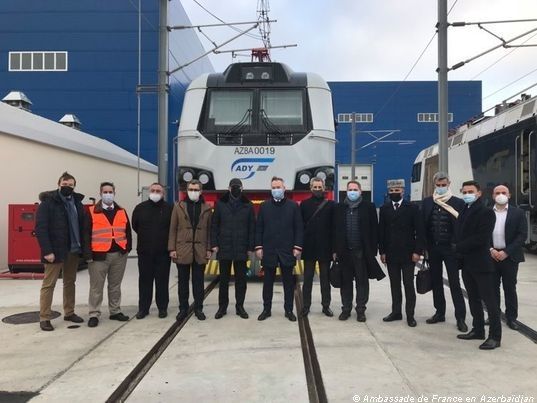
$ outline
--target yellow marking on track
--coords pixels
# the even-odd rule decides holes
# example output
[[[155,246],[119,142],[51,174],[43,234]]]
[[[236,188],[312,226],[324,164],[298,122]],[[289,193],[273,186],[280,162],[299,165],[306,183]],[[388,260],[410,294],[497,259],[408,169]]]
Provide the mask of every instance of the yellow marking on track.
[[[205,275],[210,275],[214,276],[219,275],[219,264],[218,260],[210,260],[205,267]],[[294,269],[294,274],[299,275],[304,275],[304,263],[302,259],[296,262]],[[318,276],[319,274],[319,266],[320,265],[316,264],[315,271]],[[281,275],[281,271],[279,266],[276,271],[276,275]],[[249,269],[252,263],[249,259],[246,264]],[[232,264],[231,271],[231,275],[234,275],[234,268]]]

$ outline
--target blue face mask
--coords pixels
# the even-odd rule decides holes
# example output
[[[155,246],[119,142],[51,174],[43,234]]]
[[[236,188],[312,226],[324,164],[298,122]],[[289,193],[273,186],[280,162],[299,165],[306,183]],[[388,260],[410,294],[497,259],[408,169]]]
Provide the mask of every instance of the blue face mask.
[[[361,192],[359,191],[350,190],[352,191],[347,191],[347,198],[352,202],[357,201],[361,194]]]
[[[476,194],[472,194],[468,193],[469,194],[464,194],[462,197],[464,201],[466,204],[470,204],[476,201],[477,197]]]
[[[271,191],[272,197],[276,200],[282,200],[284,197],[284,189],[271,189]]]
[[[447,185],[446,187],[435,187],[435,193],[438,195],[443,195],[447,193],[448,189]]]

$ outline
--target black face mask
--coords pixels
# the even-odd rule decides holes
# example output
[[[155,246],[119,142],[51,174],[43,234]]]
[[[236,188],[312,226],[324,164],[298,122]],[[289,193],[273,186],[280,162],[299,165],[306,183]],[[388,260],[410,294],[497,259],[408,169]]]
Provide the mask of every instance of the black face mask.
[[[401,193],[391,193],[390,192],[389,197],[392,202],[397,202],[401,201],[402,197]]]
[[[232,186],[230,190],[230,193],[232,197],[236,199],[240,197],[242,191],[240,186]]]
[[[312,193],[315,198],[319,198],[319,199],[324,197],[324,191],[320,190],[312,190]]]
[[[73,194],[74,190],[72,187],[68,186],[61,186],[60,188],[60,192],[62,196],[67,197],[71,196]]]

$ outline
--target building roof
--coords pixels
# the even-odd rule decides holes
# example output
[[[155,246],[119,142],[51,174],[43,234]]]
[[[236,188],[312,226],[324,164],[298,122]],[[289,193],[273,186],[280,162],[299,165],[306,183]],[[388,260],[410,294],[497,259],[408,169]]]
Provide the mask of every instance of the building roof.
[[[108,141],[42,117],[29,112],[0,102],[0,132],[9,135],[78,153],[132,167],[138,167],[138,161],[137,156]],[[157,166],[141,159],[140,164],[140,169],[150,172],[158,172]]]

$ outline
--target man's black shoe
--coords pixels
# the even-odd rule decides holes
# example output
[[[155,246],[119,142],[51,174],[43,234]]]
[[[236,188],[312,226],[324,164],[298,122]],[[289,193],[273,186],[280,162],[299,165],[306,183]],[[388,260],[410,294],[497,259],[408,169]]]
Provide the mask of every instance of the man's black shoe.
[[[506,323],[509,328],[513,330],[519,330],[520,327],[519,326],[514,320],[507,320]]]
[[[350,312],[348,311],[342,311],[338,318],[339,320],[343,321],[347,320],[350,316]]]
[[[141,319],[145,318],[148,314],[148,312],[139,311],[136,315],[136,319]]]
[[[185,320],[188,314],[188,311],[186,310],[180,310],[176,317],[176,321],[181,322]]]
[[[468,332],[468,328],[464,320],[462,319],[458,319],[457,322],[457,329],[461,332],[465,333]]]
[[[407,323],[409,327],[415,327],[417,326],[417,322],[416,321],[413,317],[409,317],[408,319],[407,317]]]
[[[486,341],[479,346],[479,349],[484,350],[492,350],[500,347],[501,343],[499,340],[495,340],[491,338],[488,338]]]
[[[285,317],[288,318],[289,321],[295,322],[297,319],[293,312],[291,311],[287,311],[289,312],[285,312]]]
[[[227,310],[224,308],[219,308],[215,315],[215,319],[221,319],[223,316],[227,314]]]
[[[364,312],[357,312],[357,321],[360,322],[366,322],[366,317]]]
[[[46,321],[40,321],[40,326],[41,330],[46,331],[53,331],[54,329],[54,328],[49,320],[44,320]]]
[[[73,314],[66,316],[64,316],[64,320],[76,323],[83,323],[84,321],[84,319],[74,313]]]
[[[433,324],[443,322],[445,322],[445,317],[444,315],[434,314],[433,316],[427,319],[426,318],[426,323],[429,324]]]
[[[384,323],[385,322],[389,322],[393,321],[402,320],[402,314],[400,313],[394,313],[392,312],[387,316],[383,318]]]
[[[325,316],[329,317],[333,317],[334,315],[333,311],[328,307],[323,307],[322,312]]]
[[[242,306],[237,306],[236,309],[236,314],[242,318],[244,319],[248,319],[249,317],[248,313],[245,310]]]
[[[97,327],[99,323],[99,319],[96,317],[91,317],[88,322],[88,327],[94,328],[92,327]]]
[[[265,320],[266,319],[271,316],[271,311],[269,310],[263,310],[261,314],[258,316],[258,320],[261,321]]]
[[[120,312],[121,313],[113,314],[115,315],[110,315],[109,319],[112,320],[123,321],[127,321],[129,320],[129,316],[127,316]]]
[[[302,316],[306,317],[310,312],[310,308],[306,307],[305,306],[302,310],[301,315],[302,313]]]
[[[456,335],[458,339],[467,340],[475,340],[473,339],[483,340],[486,338],[485,337],[484,333],[478,332],[476,332],[473,328],[469,333]]]
[[[199,310],[195,310],[194,313],[197,319],[202,321],[206,319],[206,317],[202,310],[198,309]]]
[[[166,309],[161,309],[163,310],[159,310],[158,317],[161,318],[166,318],[168,315],[168,313]]]

